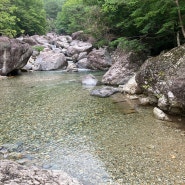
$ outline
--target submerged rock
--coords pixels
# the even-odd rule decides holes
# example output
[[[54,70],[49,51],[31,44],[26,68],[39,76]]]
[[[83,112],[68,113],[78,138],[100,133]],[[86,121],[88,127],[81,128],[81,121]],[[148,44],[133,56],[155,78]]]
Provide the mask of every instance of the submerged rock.
[[[90,74],[89,74],[85,76],[84,76],[82,80],[82,85],[89,86],[96,86],[98,82],[98,81],[94,75]]]
[[[119,92],[118,88],[110,87],[102,87],[104,88],[96,89],[92,90],[90,94],[90,95],[95,96],[102,97],[103,98],[108,97],[114,94]]]
[[[20,41],[16,39],[11,39],[7,37],[0,37],[0,75],[5,76],[11,73],[12,72],[20,69],[26,65],[33,51],[31,47],[27,43]]]
[[[156,57],[150,58],[143,64],[136,76],[136,81],[139,85],[144,93],[150,96],[155,96],[158,100],[158,104],[161,109],[170,113],[175,114],[185,114],[185,72],[185,45],[181,46],[173,49]]]

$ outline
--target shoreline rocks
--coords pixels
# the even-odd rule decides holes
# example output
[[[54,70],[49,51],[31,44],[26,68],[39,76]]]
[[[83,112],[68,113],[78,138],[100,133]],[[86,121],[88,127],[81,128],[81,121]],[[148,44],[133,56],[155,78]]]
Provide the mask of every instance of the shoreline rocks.
[[[66,173],[58,170],[45,170],[39,169],[35,167],[28,167],[20,165],[15,162],[8,160],[0,160],[0,185],[13,185],[11,184],[18,185],[24,184],[29,185],[55,185],[83,185],[75,179],[71,177]]]
[[[149,58],[141,67],[139,71],[136,75],[136,81],[142,90],[144,94],[150,97],[152,96],[156,98],[157,102],[156,102],[160,108],[162,110],[168,113],[173,114],[185,115],[185,90],[184,92],[185,86],[185,54],[185,45],[181,46],[173,49],[156,57]]]
[[[116,86],[120,85],[119,90],[124,93],[132,94],[143,93],[150,99],[141,104],[153,104],[165,112],[170,114],[185,115],[185,90],[184,92],[185,84],[185,62],[184,64],[185,56],[185,45],[173,49],[156,57],[151,57],[144,62],[146,55],[144,54],[138,54],[131,52],[127,53],[117,50],[110,56],[106,48],[93,49],[92,44],[86,41],[77,40],[78,36],[61,35],[57,35],[49,32],[46,36],[42,36],[34,35],[35,36],[14,39],[10,39],[6,37],[0,37],[0,57],[0,75],[6,75],[16,72],[24,66],[24,69],[29,70],[35,70],[44,71],[62,69],[68,72],[77,72],[84,69],[91,70],[105,70],[109,69],[102,78],[102,83],[108,85]],[[38,49],[33,51],[32,50],[31,45]],[[82,34],[81,30],[77,35]],[[13,56],[10,57],[10,52]],[[31,58],[27,63],[29,57]],[[23,42],[29,43],[29,45]]]
[[[103,83],[109,85],[119,85],[119,89],[122,93],[135,94],[144,94],[149,97],[142,99],[141,97],[140,101],[142,105],[146,104],[158,106],[158,108],[166,113],[174,115],[180,115],[185,116],[185,72],[185,62],[184,64],[185,56],[185,45],[181,46],[173,49],[156,57],[152,57],[144,61],[144,56],[137,57],[133,57],[132,53],[127,53],[115,51],[113,58],[114,63],[103,77],[102,80]]]

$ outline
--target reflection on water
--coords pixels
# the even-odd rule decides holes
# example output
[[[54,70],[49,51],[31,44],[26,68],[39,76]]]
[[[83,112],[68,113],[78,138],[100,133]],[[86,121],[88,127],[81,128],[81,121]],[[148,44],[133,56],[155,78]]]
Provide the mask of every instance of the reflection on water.
[[[89,89],[81,86],[81,78],[87,73],[76,73],[68,74],[59,72],[41,72],[27,73],[17,77],[1,80],[0,103],[1,107],[0,112],[0,145],[7,143],[22,143],[22,152],[31,158],[30,163],[46,169],[61,169],[88,185],[105,184],[145,184],[177,184],[185,182],[185,165],[183,162],[185,159],[185,152],[184,131],[173,127],[166,122],[159,121],[154,119],[152,113],[151,108],[135,107],[135,105],[127,101],[123,95],[119,95],[123,100],[117,103],[117,97],[109,98],[100,98],[89,96]],[[100,80],[102,74],[94,73]],[[169,124],[179,125],[177,121]],[[183,126],[183,120],[178,122]]]

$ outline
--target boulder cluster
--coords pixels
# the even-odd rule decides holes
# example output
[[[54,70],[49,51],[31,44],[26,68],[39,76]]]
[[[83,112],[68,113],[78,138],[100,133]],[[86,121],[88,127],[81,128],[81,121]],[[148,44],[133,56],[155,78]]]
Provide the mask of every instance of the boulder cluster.
[[[112,63],[111,58],[109,54],[105,48],[95,49],[88,39],[87,41],[79,40],[82,38],[78,35],[82,32],[79,33],[75,33],[71,36],[67,35],[57,35],[53,33],[49,33],[44,36],[40,36],[36,35],[29,37],[25,37],[17,38],[20,40],[30,44],[34,49],[32,56],[28,62],[24,69],[30,70],[41,71],[47,71],[51,70],[64,69],[68,71],[72,71],[75,72],[81,69],[102,70],[106,70],[110,67]]]
[[[117,56],[116,60],[114,58],[113,63],[114,63],[108,71],[103,77],[102,82],[106,84],[119,85],[119,89],[123,92],[131,94],[144,94],[146,97],[139,98],[142,105],[151,104],[156,105],[159,109],[167,113],[172,114],[185,115],[185,52],[185,45],[182,45],[171,50],[165,53],[161,53],[160,55],[155,57],[151,57],[146,60],[142,60],[145,58],[140,54],[140,58],[136,57],[129,58],[129,56],[137,56],[137,55],[121,53],[116,53],[114,57]],[[163,116],[159,116],[160,119],[165,120],[170,120]],[[155,108],[154,114],[157,112]]]

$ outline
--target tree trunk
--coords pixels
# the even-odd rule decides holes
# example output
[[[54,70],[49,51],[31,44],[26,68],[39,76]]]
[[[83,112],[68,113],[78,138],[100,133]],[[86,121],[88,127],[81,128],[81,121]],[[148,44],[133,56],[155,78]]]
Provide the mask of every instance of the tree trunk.
[[[180,9],[179,2],[178,0],[175,0],[176,5],[178,9],[178,10],[179,24],[181,28],[182,33],[185,39],[185,29],[183,25],[182,17]]]
[[[180,46],[180,41],[179,30],[177,33],[177,46]]]

